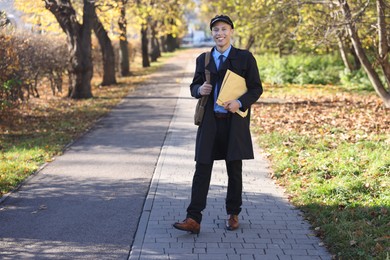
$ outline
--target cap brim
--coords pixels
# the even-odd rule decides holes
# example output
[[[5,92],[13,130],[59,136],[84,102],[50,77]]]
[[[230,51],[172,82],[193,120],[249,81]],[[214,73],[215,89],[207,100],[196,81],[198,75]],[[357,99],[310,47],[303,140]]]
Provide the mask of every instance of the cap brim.
[[[211,27],[217,22],[221,21],[228,24],[232,27],[233,27],[233,24],[227,20],[223,18],[218,18],[213,21],[212,22],[210,27]]]

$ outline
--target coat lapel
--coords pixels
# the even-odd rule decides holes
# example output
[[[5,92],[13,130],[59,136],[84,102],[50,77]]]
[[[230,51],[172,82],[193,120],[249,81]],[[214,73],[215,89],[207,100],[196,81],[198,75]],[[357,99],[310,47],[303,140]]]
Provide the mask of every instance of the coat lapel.
[[[231,67],[235,67],[234,65],[237,60],[237,50],[233,45],[232,47],[227,58],[223,64],[222,65],[221,70],[225,70],[230,68]],[[214,60],[213,56],[211,54],[210,58],[210,62],[206,68],[207,69],[213,74],[217,75],[218,73]],[[214,51],[215,47],[213,47],[211,51],[211,53]]]

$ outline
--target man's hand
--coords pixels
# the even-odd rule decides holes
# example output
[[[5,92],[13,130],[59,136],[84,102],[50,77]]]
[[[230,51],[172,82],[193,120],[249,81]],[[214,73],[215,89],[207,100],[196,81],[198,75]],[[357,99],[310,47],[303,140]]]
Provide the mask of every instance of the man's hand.
[[[204,82],[204,83],[199,89],[199,94],[203,96],[208,95],[211,93],[212,89],[212,85],[206,82]]]
[[[238,111],[240,107],[240,103],[236,100],[229,100],[231,101],[224,102],[223,105],[224,109],[232,113],[234,113]]]

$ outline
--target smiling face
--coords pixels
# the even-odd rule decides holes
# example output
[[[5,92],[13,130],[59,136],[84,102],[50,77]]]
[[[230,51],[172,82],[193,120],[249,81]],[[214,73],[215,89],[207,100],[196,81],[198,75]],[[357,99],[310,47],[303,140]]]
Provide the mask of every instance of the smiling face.
[[[212,34],[212,36],[216,44],[217,50],[221,53],[225,51],[230,45],[231,39],[232,34],[233,36],[234,29],[232,29],[230,25],[224,22],[220,21],[217,21],[213,26],[211,30]]]

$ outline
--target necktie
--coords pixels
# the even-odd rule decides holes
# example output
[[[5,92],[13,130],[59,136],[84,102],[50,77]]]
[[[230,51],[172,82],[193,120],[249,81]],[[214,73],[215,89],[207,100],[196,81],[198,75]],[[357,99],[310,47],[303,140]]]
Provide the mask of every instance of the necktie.
[[[216,90],[216,94],[215,96],[217,97],[221,87],[222,81],[223,79],[219,77],[217,81]],[[219,63],[217,69],[218,72],[222,66],[223,62],[224,55],[221,55],[217,58],[219,59]]]
[[[218,57],[219,61],[219,65],[217,69],[218,71],[221,67],[223,62],[224,55],[221,55]]]

